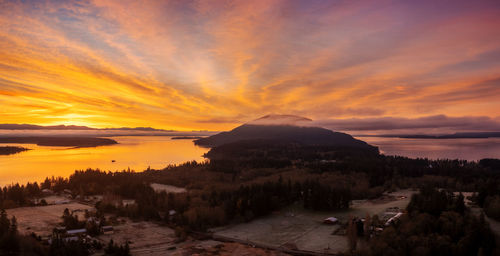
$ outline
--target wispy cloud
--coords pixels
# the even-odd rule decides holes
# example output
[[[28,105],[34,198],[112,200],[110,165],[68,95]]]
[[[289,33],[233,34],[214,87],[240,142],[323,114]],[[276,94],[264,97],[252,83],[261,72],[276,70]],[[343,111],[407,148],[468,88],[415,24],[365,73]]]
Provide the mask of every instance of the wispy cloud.
[[[110,1],[0,1],[0,113],[4,122],[17,123],[31,122],[40,124],[75,123],[99,126],[151,126],[169,129],[228,129],[249,117],[275,113],[297,114],[317,119],[376,119],[385,116],[403,116],[412,120],[424,116],[483,116],[493,118],[500,115],[499,87],[500,67],[500,34],[496,32],[500,26],[500,4],[495,1],[455,1],[451,3],[430,1],[233,1]]]
[[[332,119],[326,120],[320,120],[314,121],[314,124],[336,130],[351,131],[390,131],[391,133],[404,131],[405,132],[419,133],[423,131],[500,131],[500,120],[497,118],[492,118],[484,116],[476,117],[471,116],[459,117],[449,117],[445,115],[436,115],[417,118],[399,118],[391,117],[369,118]]]

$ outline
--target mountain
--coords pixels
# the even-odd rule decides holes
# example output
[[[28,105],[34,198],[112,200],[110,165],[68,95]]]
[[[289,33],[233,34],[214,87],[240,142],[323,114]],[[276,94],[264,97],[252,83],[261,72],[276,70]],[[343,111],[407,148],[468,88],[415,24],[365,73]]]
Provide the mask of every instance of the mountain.
[[[213,147],[235,142],[249,140],[276,140],[294,142],[307,145],[317,145],[364,148],[376,148],[363,141],[355,139],[350,134],[341,133],[318,127],[302,126],[294,125],[298,123],[306,123],[312,121],[311,119],[296,116],[284,115],[269,115],[242,125],[228,132],[223,132],[209,137],[196,140],[194,144],[202,146]]]
[[[0,130],[102,130],[107,131],[111,130],[128,131],[164,131],[171,132],[174,130],[169,130],[157,129],[149,127],[137,127],[133,128],[129,127],[111,128],[94,128],[86,126],[64,125],[45,126],[28,124],[0,124]]]
[[[95,128],[91,128],[86,126],[79,126],[71,125],[67,126],[65,125],[45,126],[36,125],[28,124],[0,124],[0,130],[95,130]]]

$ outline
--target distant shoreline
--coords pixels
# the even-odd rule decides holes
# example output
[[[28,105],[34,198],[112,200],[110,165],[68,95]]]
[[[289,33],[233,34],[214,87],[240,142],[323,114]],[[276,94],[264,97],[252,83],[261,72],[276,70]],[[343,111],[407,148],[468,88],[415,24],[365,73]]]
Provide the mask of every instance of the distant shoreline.
[[[417,139],[469,139],[492,138],[500,138],[500,132],[480,132],[478,133],[459,133],[440,135],[436,135],[414,134],[397,134],[393,135],[389,134],[373,135],[352,135],[355,137],[371,137],[390,138],[394,138]]]
[[[0,143],[8,143],[31,144],[35,144],[39,146],[50,146],[73,147],[93,147],[118,144],[118,142],[112,139],[107,138],[91,137],[51,137],[33,136],[28,137],[0,137]]]
[[[26,148],[22,147],[12,146],[0,146],[0,155],[10,155],[19,153],[24,151],[31,150],[31,149]]]
[[[201,139],[206,137],[198,136],[176,136],[178,137],[173,137],[170,139],[175,140],[184,140],[182,139],[188,140],[193,139],[191,140],[197,139]]]

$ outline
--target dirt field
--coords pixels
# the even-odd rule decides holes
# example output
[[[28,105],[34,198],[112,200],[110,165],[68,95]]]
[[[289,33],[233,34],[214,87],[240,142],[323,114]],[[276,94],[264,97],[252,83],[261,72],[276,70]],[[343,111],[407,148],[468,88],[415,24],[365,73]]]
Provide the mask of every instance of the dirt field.
[[[252,247],[247,245],[237,243],[225,242],[219,242],[211,240],[207,240],[203,241],[196,241],[186,242],[180,245],[178,250],[175,251],[168,255],[176,256],[193,255],[203,255],[207,256],[216,255],[227,256],[231,255],[238,256],[280,256],[289,255],[284,253]]]
[[[162,184],[152,183],[149,185],[157,192],[166,191],[164,192],[171,193],[183,193],[188,191],[185,188]]]
[[[295,245],[298,249],[317,252],[324,252],[333,253],[342,252],[347,249],[347,240],[345,236],[337,235],[332,235],[332,232],[340,227],[340,225],[335,225],[331,226],[322,224],[322,220],[332,216],[337,218],[342,222],[346,222],[350,216],[365,217],[368,212],[370,215],[377,214],[381,217],[387,208],[394,207],[405,208],[409,202],[412,194],[417,192],[408,190],[403,190],[385,195],[383,200],[361,200],[355,201],[349,210],[328,212],[318,212],[305,210],[299,205],[293,205],[279,212],[267,217],[258,219],[251,222],[237,225],[218,228],[213,230],[216,235],[262,244],[279,247],[289,244]]]
[[[83,220],[84,209],[93,210],[94,208],[87,205],[76,203],[69,203],[71,204],[51,205],[47,206],[27,207],[16,208],[7,210],[7,213],[9,217],[15,216],[17,219],[19,232],[28,234],[34,232],[38,235],[44,236],[52,234],[52,229],[61,222],[61,217],[65,209],[67,208],[71,211],[78,210],[82,210],[80,211],[74,212]]]
[[[122,244],[128,241],[133,241],[129,245],[131,249],[131,254],[135,256],[150,255],[156,256],[165,255],[177,255],[181,256],[188,255],[262,255],[287,255],[282,253],[256,248],[242,244],[234,243],[219,242],[211,240],[204,240],[204,241],[189,239],[185,242],[175,243],[176,238],[173,229],[150,222],[133,222],[127,219],[124,224],[114,226],[114,233],[107,235],[101,235],[97,238],[106,244],[112,239],[115,243]],[[99,253],[95,255],[103,255]]]
[[[129,220],[122,224],[114,226],[114,233],[109,235],[100,235],[98,239],[107,244],[111,238],[115,243],[122,244],[128,241],[132,241],[129,245],[131,249],[132,255],[164,255],[170,247],[174,246],[175,235],[172,229],[150,222],[133,222]]]

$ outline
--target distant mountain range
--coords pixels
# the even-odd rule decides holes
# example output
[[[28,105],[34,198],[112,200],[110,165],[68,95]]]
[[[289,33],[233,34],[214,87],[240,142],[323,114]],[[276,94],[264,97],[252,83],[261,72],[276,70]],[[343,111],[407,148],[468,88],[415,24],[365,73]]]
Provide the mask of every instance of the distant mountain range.
[[[112,130],[135,131],[158,131],[171,132],[175,130],[169,130],[157,129],[149,127],[138,127],[132,128],[128,127],[114,128],[94,128],[85,126],[65,125],[46,126],[27,124],[0,124],[0,130]]]
[[[470,138],[499,138],[500,136],[500,132],[460,132],[462,133],[457,133],[441,135],[436,135],[414,134],[399,134],[393,135],[389,134],[377,135],[360,135],[357,137],[377,137],[400,138],[404,138],[427,139],[447,139]]]
[[[363,141],[355,139],[351,135],[318,127],[300,126],[294,124],[311,121],[311,119],[296,116],[286,115],[268,115],[253,121],[242,125],[230,131],[217,134],[209,137],[196,140],[195,144],[202,146],[213,147],[219,146],[225,144],[241,141],[252,140],[276,140],[294,142],[307,145],[317,145],[364,148],[376,148]]]

